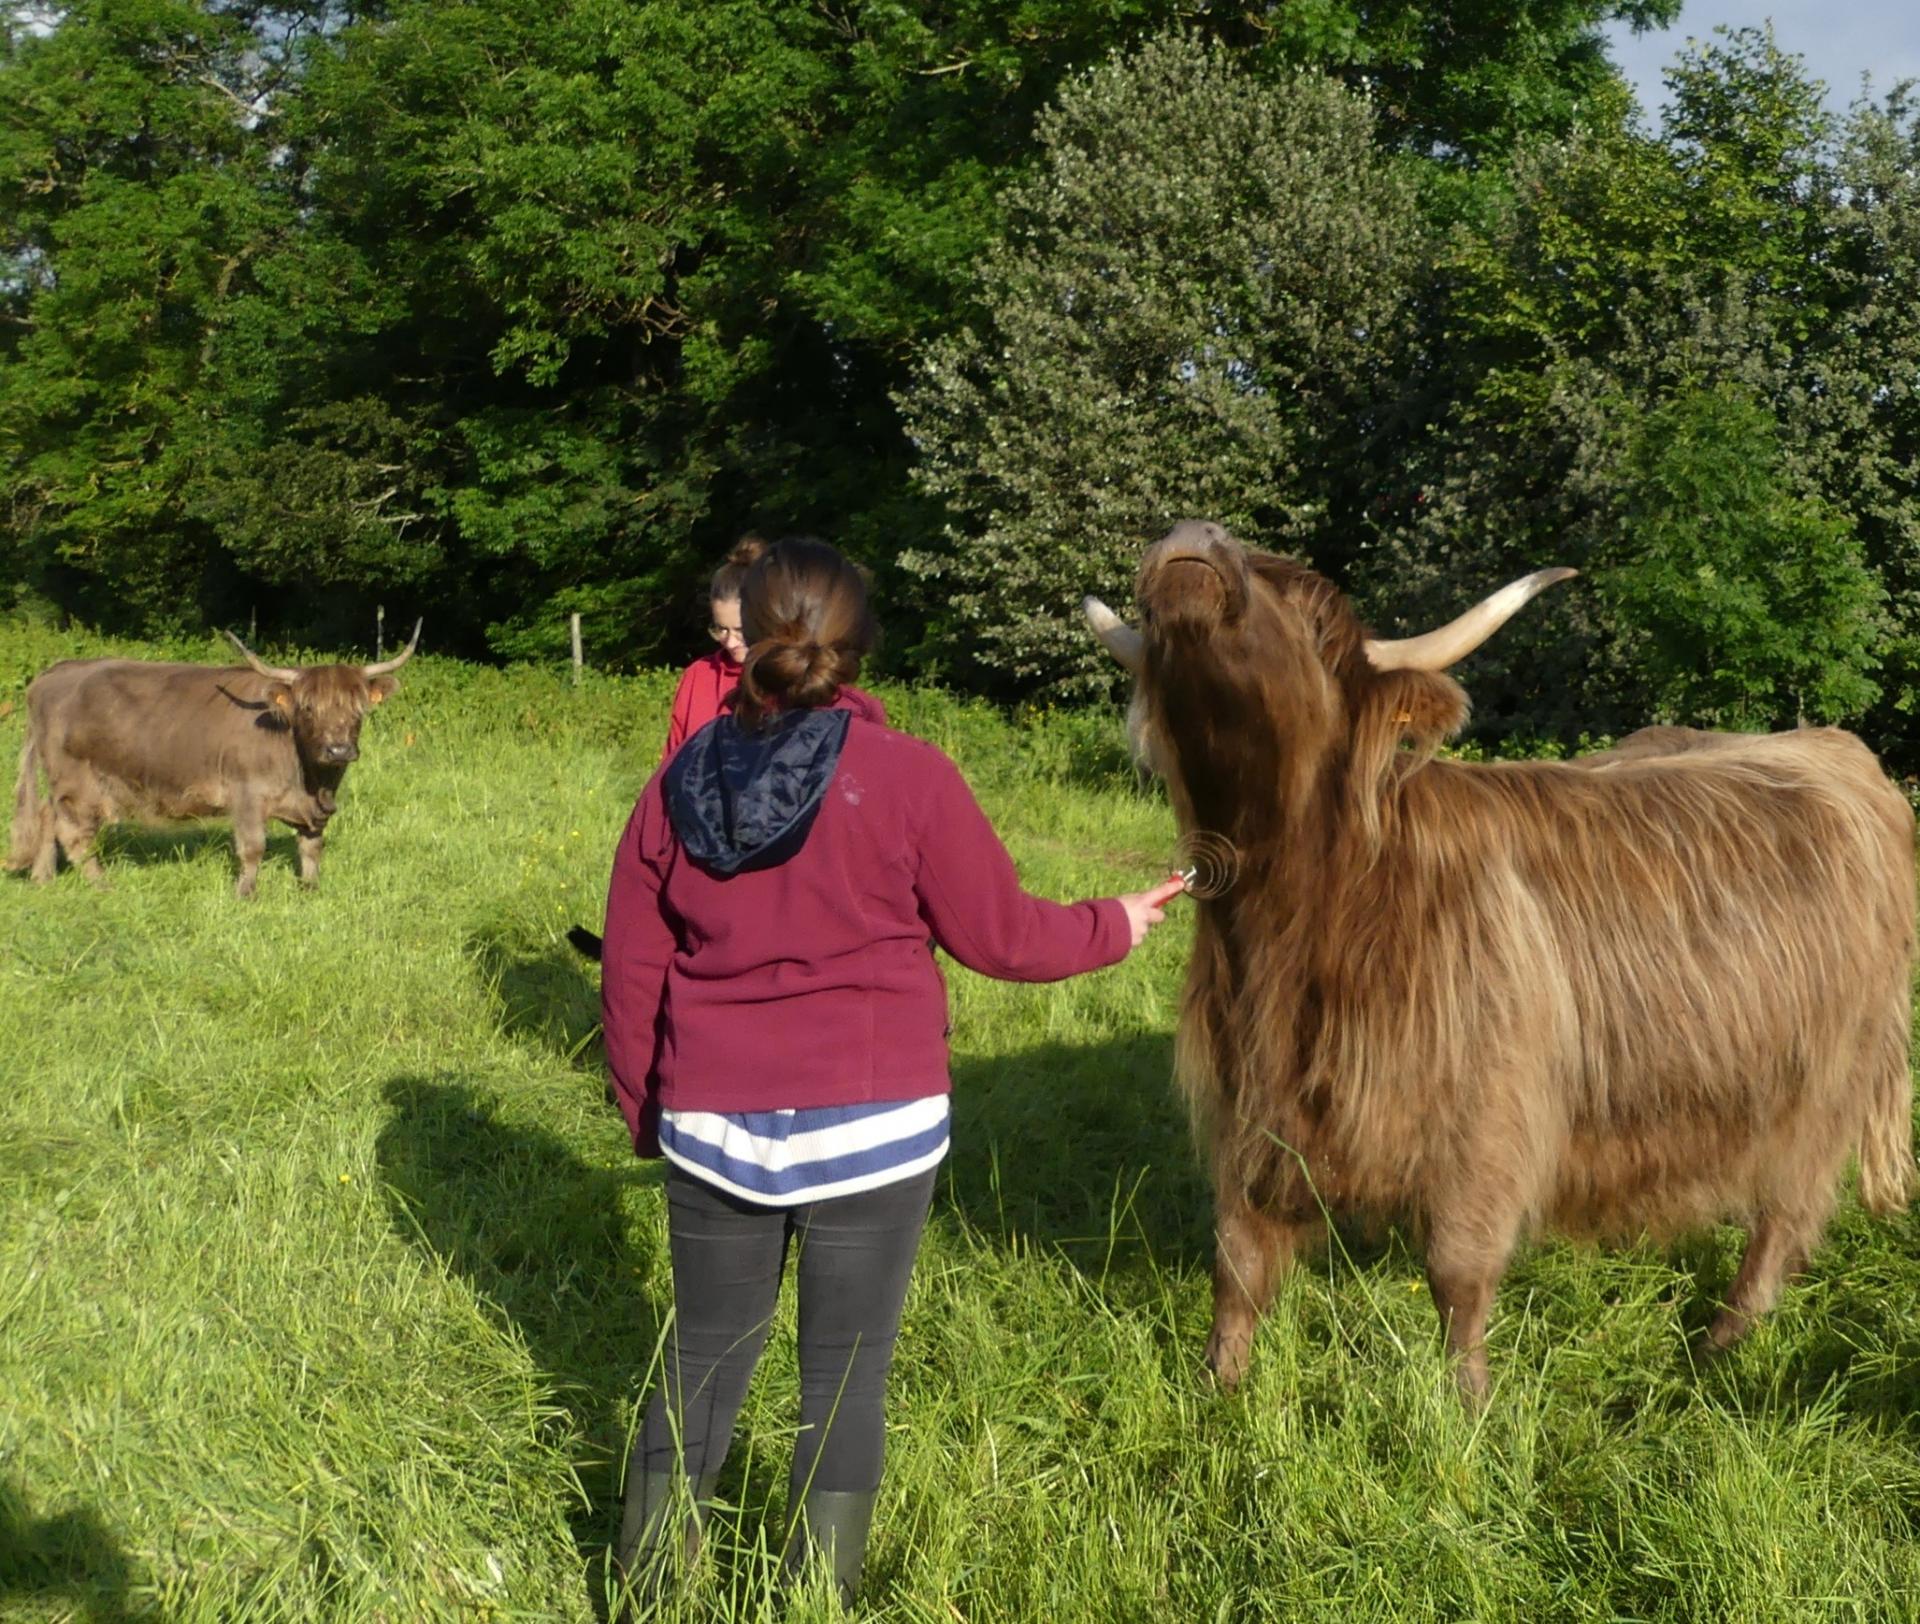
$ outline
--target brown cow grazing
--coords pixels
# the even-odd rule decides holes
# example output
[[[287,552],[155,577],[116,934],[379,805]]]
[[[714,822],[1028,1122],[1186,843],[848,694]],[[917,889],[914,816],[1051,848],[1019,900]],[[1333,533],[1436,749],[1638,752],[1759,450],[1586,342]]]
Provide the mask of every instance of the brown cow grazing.
[[[27,688],[28,734],[22,750],[8,870],[29,868],[36,882],[53,879],[61,849],[98,886],[106,883],[93,843],[101,826],[118,821],[151,822],[225,815],[231,819],[240,867],[236,895],[253,896],[269,818],[296,830],[301,884],[316,885],[325,832],[346,767],[357,758],[361,718],[395,689],[395,671],[413,654],[421,631],[420,624],[399,656],[373,664],[278,668],[265,664],[229,632],[247,665],[215,667],[110,659],[60,661]],[[44,768],[49,792],[42,798],[37,778]]]
[[[1484,1333],[1495,1288],[1520,1237],[1537,1227],[1590,1236],[1660,1233],[1729,1218],[1749,1226],[1746,1256],[1707,1337],[1710,1349],[1736,1342],[1818,1242],[1848,1156],[1857,1151],[1864,1204],[1883,1213],[1904,1205],[1913,1172],[1908,1055],[1915,896],[1912,812],[1860,740],[1831,728],[1752,738],[1657,729],[1585,762],[1464,764],[1431,759],[1467,716],[1467,696],[1444,672],[1567,570],[1542,571],[1509,586],[1443,629],[1397,642],[1372,641],[1334,586],[1300,564],[1247,549],[1216,525],[1186,522],[1147,551],[1138,575],[1139,632],[1088,600],[1101,641],[1135,672],[1143,750],[1165,775],[1182,832],[1210,830],[1234,842],[1242,868],[1226,894],[1201,902],[1176,1043],[1176,1070],[1210,1157],[1219,1230],[1209,1362],[1223,1384],[1236,1384],[1278,1277],[1326,1211],[1398,1212],[1423,1233],[1428,1277],[1465,1396],[1478,1403],[1488,1389]]]

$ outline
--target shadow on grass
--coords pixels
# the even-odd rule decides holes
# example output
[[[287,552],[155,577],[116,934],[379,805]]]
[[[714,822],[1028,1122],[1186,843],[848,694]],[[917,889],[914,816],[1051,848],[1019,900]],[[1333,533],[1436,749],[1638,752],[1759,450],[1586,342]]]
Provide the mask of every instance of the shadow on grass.
[[[1809,1268],[1763,1321],[1764,1329],[1706,1367],[1702,1383],[1748,1413],[1811,1412],[1826,1407],[1888,1433],[1920,1438],[1920,1333],[1909,1310],[1911,1288],[1887,1269],[1888,1240],[1877,1221],[1860,1214],[1842,1214],[1814,1254]],[[1733,1273],[1730,1261],[1722,1272],[1701,1271],[1700,1303],[1690,1306],[1688,1329],[1707,1323]]]
[[[92,1509],[78,1508],[36,1519],[20,1486],[0,1478],[0,1614],[12,1614],[14,1604],[36,1603],[61,1609],[54,1616],[88,1621],[92,1624],[154,1624],[156,1614],[129,1606],[127,1598],[132,1573],[116,1541]]]
[[[222,860],[230,876],[238,871],[230,825],[222,823],[186,823],[157,825],[115,824],[103,827],[96,840],[96,852],[107,867],[109,881],[115,866],[147,867],[209,859]],[[280,866],[297,875],[297,846],[292,832],[269,833],[262,869]],[[73,867],[62,852],[58,872],[66,875]]]
[[[499,928],[482,928],[469,935],[466,948],[485,982],[498,992],[498,1029],[509,1038],[532,1042],[596,1071],[602,1066],[596,1039],[600,1018],[598,971],[573,948],[563,943],[530,944]]]
[[[384,1087],[390,1115],[377,1140],[396,1230],[470,1284],[526,1346],[544,1385],[581,1440],[574,1466],[592,1501],[571,1513],[572,1533],[587,1573],[589,1595],[600,1596],[600,1563],[618,1520],[611,1489],[631,1418],[627,1395],[655,1347],[671,1294],[668,1281],[651,1279],[629,1237],[626,1195],[635,1182],[658,1174],[590,1165],[556,1134],[503,1119],[496,1101],[465,1077],[441,1075],[394,1077]]]
[[[112,825],[102,831],[99,844],[103,861],[145,866],[212,858],[223,859],[229,868],[235,867],[231,826],[220,822],[148,826],[132,824]],[[271,825],[262,867],[283,866],[297,873],[297,848],[293,834]]]
[[[961,1060],[954,1066],[953,1147],[936,1201],[993,1244],[1055,1251],[1120,1302],[1164,1272],[1207,1274],[1213,1250],[1211,1188],[1171,1081],[1171,1037],[1140,1034],[1093,1045],[1049,1044],[1001,1058]],[[1709,1394],[1747,1411],[1807,1412],[1824,1405],[1881,1429],[1920,1435],[1920,1332],[1900,1310],[1901,1284],[1887,1275],[1878,1222],[1836,1223],[1814,1258],[1806,1290],[1790,1292],[1769,1316],[1777,1331],[1710,1363],[1685,1350],[1658,1379],[1594,1397],[1623,1420],[1652,1402],[1683,1410]],[[1670,1277],[1658,1311],[1672,1314],[1674,1329],[1696,1345],[1734,1279],[1745,1235],[1720,1227],[1661,1249]],[[1301,1266],[1324,1281],[1417,1277],[1424,1250],[1416,1232],[1376,1214],[1335,1214],[1335,1234],[1304,1255]],[[1594,1332],[1594,1321],[1547,1291],[1537,1307],[1569,1345]],[[1517,1312],[1526,1282],[1507,1279],[1495,1311]]]
[[[941,1198],[971,1229],[998,1243],[1055,1249],[1088,1274],[1107,1275],[1135,1268],[1178,1269],[1211,1260],[1211,1199],[1186,1120],[1171,1086],[1171,1037],[1143,1033],[1095,1044],[1050,1043],[1011,1056],[958,1060],[953,1068],[953,1147],[939,1187]]]
[[[1898,1332],[1888,1331],[1889,1313],[1884,1306],[1851,1322],[1830,1316],[1806,1347],[1789,1360],[1785,1373],[1787,1391],[1808,1409],[1826,1400],[1828,1394],[1838,1391],[1837,1407],[1841,1413],[1873,1422],[1879,1428],[1912,1438],[1920,1434],[1920,1337],[1903,1316]],[[1869,1358],[1862,1358],[1862,1348],[1874,1349]],[[1764,1380],[1753,1383],[1757,1387],[1770,1387]],[[1920,1535],[1920,1525],[1909,1530]]]
[[[618,1520],[611,1489],[631,1416],[627,1399],[671,1305],[670,1281],[641,1272],[623,1199],[635,1181],[659,1175],[590,1165],[556,1134],[505,1120],[497,1100],[469,1078],[448,1074],[395,1076],[385,1087],[390,1116],[377,1144],[397,1230],[466,1281],[525,1343],[541,1378],[584,1441],[575,1470],[596,1501],[572,1515],[572,1530],[596,1609],[601,1595],[600,1565]],[[1169,1092],[1170,1044],[1164,1036],[1139,1036],[1091,1046],[1047,1045],[1007,1059],[962,1061],[955,1068],[954,1147],[936,1202],[995,1245],[1054,1249],[1087,1273],[1114,1283],[1204,1259],[1210,1247],[1210,1204],[1180,1111]],[[558,999],[577,999],[576,1013],[547,1024],[529,1006],[512,1030],[572,1049],[575,1019],[598,1006],[589,965],[516,955],[510,945],[476,938],[476,958],[500,979],[509,1021],[516,1006],[508,990],[548,986]],[[783,1492],[786,1460],[736,1450],[721,1484],[721,1500],[742,1508],[736,1529],[714,1541],[722,1590],[752,1592],[760,1554],[759,1514]]]

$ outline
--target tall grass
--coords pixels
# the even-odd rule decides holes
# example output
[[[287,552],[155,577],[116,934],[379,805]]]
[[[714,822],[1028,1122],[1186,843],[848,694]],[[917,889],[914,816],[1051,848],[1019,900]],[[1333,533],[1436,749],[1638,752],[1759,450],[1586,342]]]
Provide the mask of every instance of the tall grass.
[[[567,924],[598,919],[613,841],[658,752],[671,677],[585,683],[419,658],[366,728],[316,895],[295,888],[290,837],[275,837],[254,904],[234,900],[226,827],[114,835],[106,847],[112,886],[0,884],[0,1618],[110,1621],[599,1619],[621,1459],[670,1305],[658,1167],[634,1162],[601,1091],[593,974],[564,945]],[[1738,1237],[1720,1232],[1676,1251],[1537,1248],[1507,1278],[1493,1325],[1496,1396],[1478,1422],[1456,1405],[1416,1260],[1397,1238],[1338,1246],[1285,1286],[1239,1397],[1211,1394],[1198,1371],[1208,1311],[1208,1199],[1165,1079],[1186,924],[1179,918],[1123,967],[1056,987],[1003,987],[955,970],[955,1138],[906,1314],[890,1411],[890,1467],[861,1610],[895,1620],[1593,1619],[1874,1620],[1920,1617],[1920,1230],[1844,1210],[1808,1279],[1728,1362],[1696,1372],[1684,1345],[1732,1274]],[[1066,898],[1139,885],[1164,870],[1172,828],[1162,800],[1134,788],[1108,715],[1002,717],[930,691],[887,690],[896,719],[958,758],[1037,891]],[[744,1419],[686,1617],[783,1617],[769,1582],[797,1390],[787,1302]],[[51,659],[98,645],[8,625],[0,653],[0,760],[14,760],[24,679]],[[833,1604],[808,1591],[785,1617],[829,1618]]]

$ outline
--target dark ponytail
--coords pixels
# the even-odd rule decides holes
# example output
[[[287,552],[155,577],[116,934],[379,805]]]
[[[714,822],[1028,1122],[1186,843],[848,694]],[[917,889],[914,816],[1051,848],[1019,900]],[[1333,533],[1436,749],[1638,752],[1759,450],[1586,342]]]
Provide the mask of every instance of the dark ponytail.
[[[865,582],[860,572],[831,545],[812,537],[789,537],[778,542],[746,572],[740,588],[742,627],[749,649],[740,675],[735,715],[740,727],[755,730],[775,711],[832,705],[842,687],[858,677],[862,660],[877,641],[878,629],[869,609]]]

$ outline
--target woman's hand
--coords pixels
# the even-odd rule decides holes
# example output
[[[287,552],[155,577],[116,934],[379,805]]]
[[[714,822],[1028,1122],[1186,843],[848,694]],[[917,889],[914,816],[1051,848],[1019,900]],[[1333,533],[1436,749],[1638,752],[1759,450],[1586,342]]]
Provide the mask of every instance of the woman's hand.
[[[1186,889],[1186,881],[1177,875],[1147,891],[1122,895],[1117,898],[1127,915],[1130,933],[1130,948],[1136,948],[1143,942],[1152,926],[1163,921],[1165,904]]]

